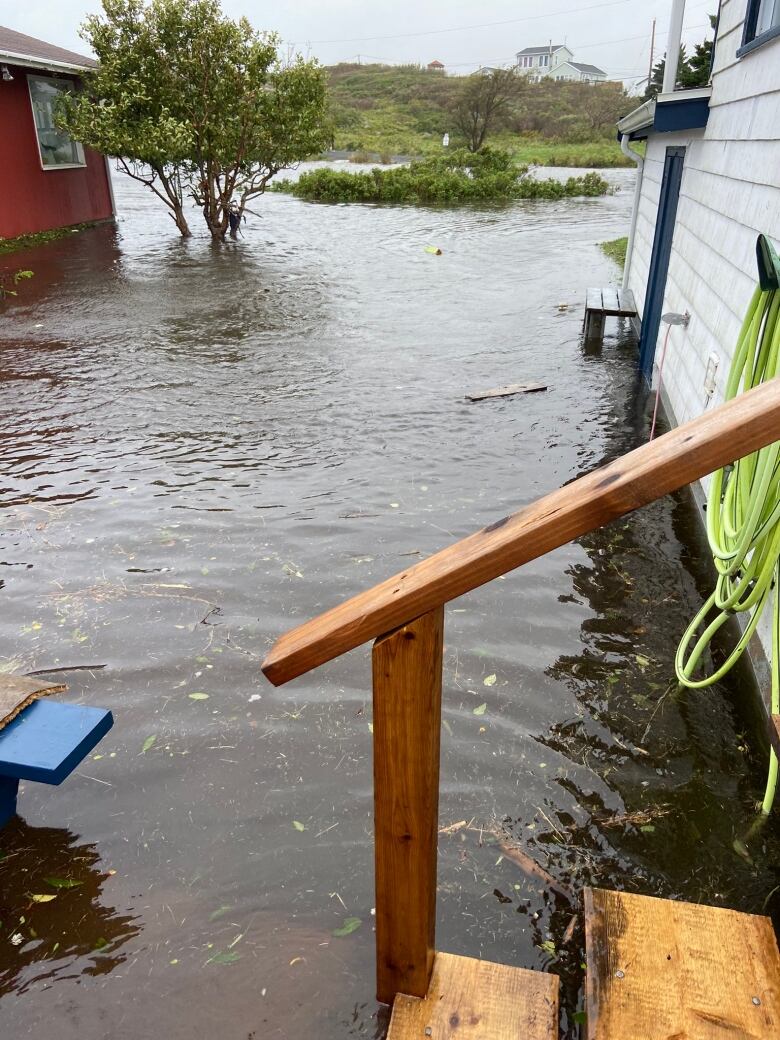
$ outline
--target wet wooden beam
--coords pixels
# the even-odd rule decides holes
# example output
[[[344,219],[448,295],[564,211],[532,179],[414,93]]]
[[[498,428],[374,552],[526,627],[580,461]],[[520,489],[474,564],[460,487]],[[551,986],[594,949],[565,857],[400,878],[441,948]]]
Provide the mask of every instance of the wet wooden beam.
[[[439,772],[444,612],[442,607],[378,639],[373,649],[373,706],[377,977],[377,999],[390,1005],[399,992],[421,997],[427,994],[434,956],[437,861]]]
[[[766,1038],[780,1036],[780,955],[770,919],[722,908],[619,892],[585,889],[587,1040],[669,1040],[682,1037],[698,1040],[721,1040],[725,1037]]]
[[[263,662],[262,670],[272,683],[280,685],[483,584],[754,451],[780,438],[780,380],[775,378],[569,484],[516,513],[506,517],[281,636]]]
[[[387,1040],[423,1040],[427,1038],[467,1040],[558,1040],[558,978],[554,975],[466,957],[437,953],[429,991],[423,1000],[400,994],[395,1001]]]

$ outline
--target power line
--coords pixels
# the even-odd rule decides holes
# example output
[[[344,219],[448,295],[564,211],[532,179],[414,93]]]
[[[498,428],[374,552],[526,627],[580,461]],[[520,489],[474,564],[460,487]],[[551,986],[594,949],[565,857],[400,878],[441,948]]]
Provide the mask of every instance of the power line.
[[[476,29],[501,26],[543,19],[547,19],[563,15],[585,12],[591,10],[622,5],[635,0],[608,0],[605,2],[535,15],[531,15],[520,18],[461,26],[457,26],[440,29],[414,32],[340,39],[305,41],[311,45],[320,45],[359,42],[378,40],[420,37],[453,32],[468,31]],[[301,41],[289,41],[297,44]]]

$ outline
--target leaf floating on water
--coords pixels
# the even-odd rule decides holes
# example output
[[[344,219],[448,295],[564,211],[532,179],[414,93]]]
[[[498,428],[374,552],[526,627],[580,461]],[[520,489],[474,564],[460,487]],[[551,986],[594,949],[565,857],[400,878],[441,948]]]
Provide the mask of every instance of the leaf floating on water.
[[[142,747],[142,753],[145,753],[152,748],[155,743],[157,739],[157,734],[152,734],[146,738]]]
[[[241,958],[241,953],[229,950],[227,951],[220,952],[211,957],[206,963],[209,964],[229,964],[235,962]]]
[[[539,944],[539,948],[553,957],[557,957],[557,954],[554,942],[551,940],[547,940]]]
[[[209,917],[209,921],[213,921],[224,915],[232,910],[232,906],[224,905],[212,912]]]
[[[306,829],[305,825],[301,821],[293,820],[293,825],[296,830],[303,833]]]
[[[360,918],[356,917],[349,917],[344,920],[342,927],[333,930],[332,934],[336,937],[344,937],[349,935],[356,931],[361,926],[362,922]]]
[[[473,709],[473,714],[476,716],[481,716],[485,714],[487,706],[488,705],[484,702],[477,707]]]
[[[650,664],[650,659],[643,655],[637,654],[635,658],[637,664],[643,672]]]
[[[205,700],[209,698],[209,694],[202,692],[193,692],[188,695],[189,698],[196,701],[201,701]]]
[[[489,687],[493,686],[496,682],[497,678],[496,674],[492,674],[485,677],[483,681],[483,685]]]
[[[104,937],[99,937],[96,941],[93,948],[95,950],[101,950],[107,946],[108,946],[108,942]]]
[[[68,889],[80,886],[83,882],[82,881],[69,878],[47,877],[43,880],[52,887],[60,889]]]
[[[587,1013],[584,1009],[573,1013],[572,1017],[572,1021],[574,1024],[583,1025],[587,1023]]]
[[[655,830],[655,826],[651,824],[647,824],[640,827],[640,831],[644,833],[653,833]]]
[[[32,894],[31,898],[34,903],[46,903],[51,901],[57,898],[57,894]]]

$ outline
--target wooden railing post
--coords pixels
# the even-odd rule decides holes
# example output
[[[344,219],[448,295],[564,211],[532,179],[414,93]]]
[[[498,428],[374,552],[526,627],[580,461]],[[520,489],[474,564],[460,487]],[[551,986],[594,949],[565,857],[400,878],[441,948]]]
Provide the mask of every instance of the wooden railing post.
[[[377,639],[373,649],[373,697],[377,968],[377,999],[390,1005],[398,992],[421,997],[426,996],[434,959],[437,858],[439,776],[444,608],[440,607]]]

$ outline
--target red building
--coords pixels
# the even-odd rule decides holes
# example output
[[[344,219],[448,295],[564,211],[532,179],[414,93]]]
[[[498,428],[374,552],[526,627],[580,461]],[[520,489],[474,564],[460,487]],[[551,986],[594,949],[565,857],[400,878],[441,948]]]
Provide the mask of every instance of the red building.
[[[96,64],[93,60],[0,26],[0,208],[0,236],[5,238],[88,222],[111,219],[115,213],[110,175],[104,156],[72,140],[55,126],[53,115],[58,93],[78,88],[80,74]]]

